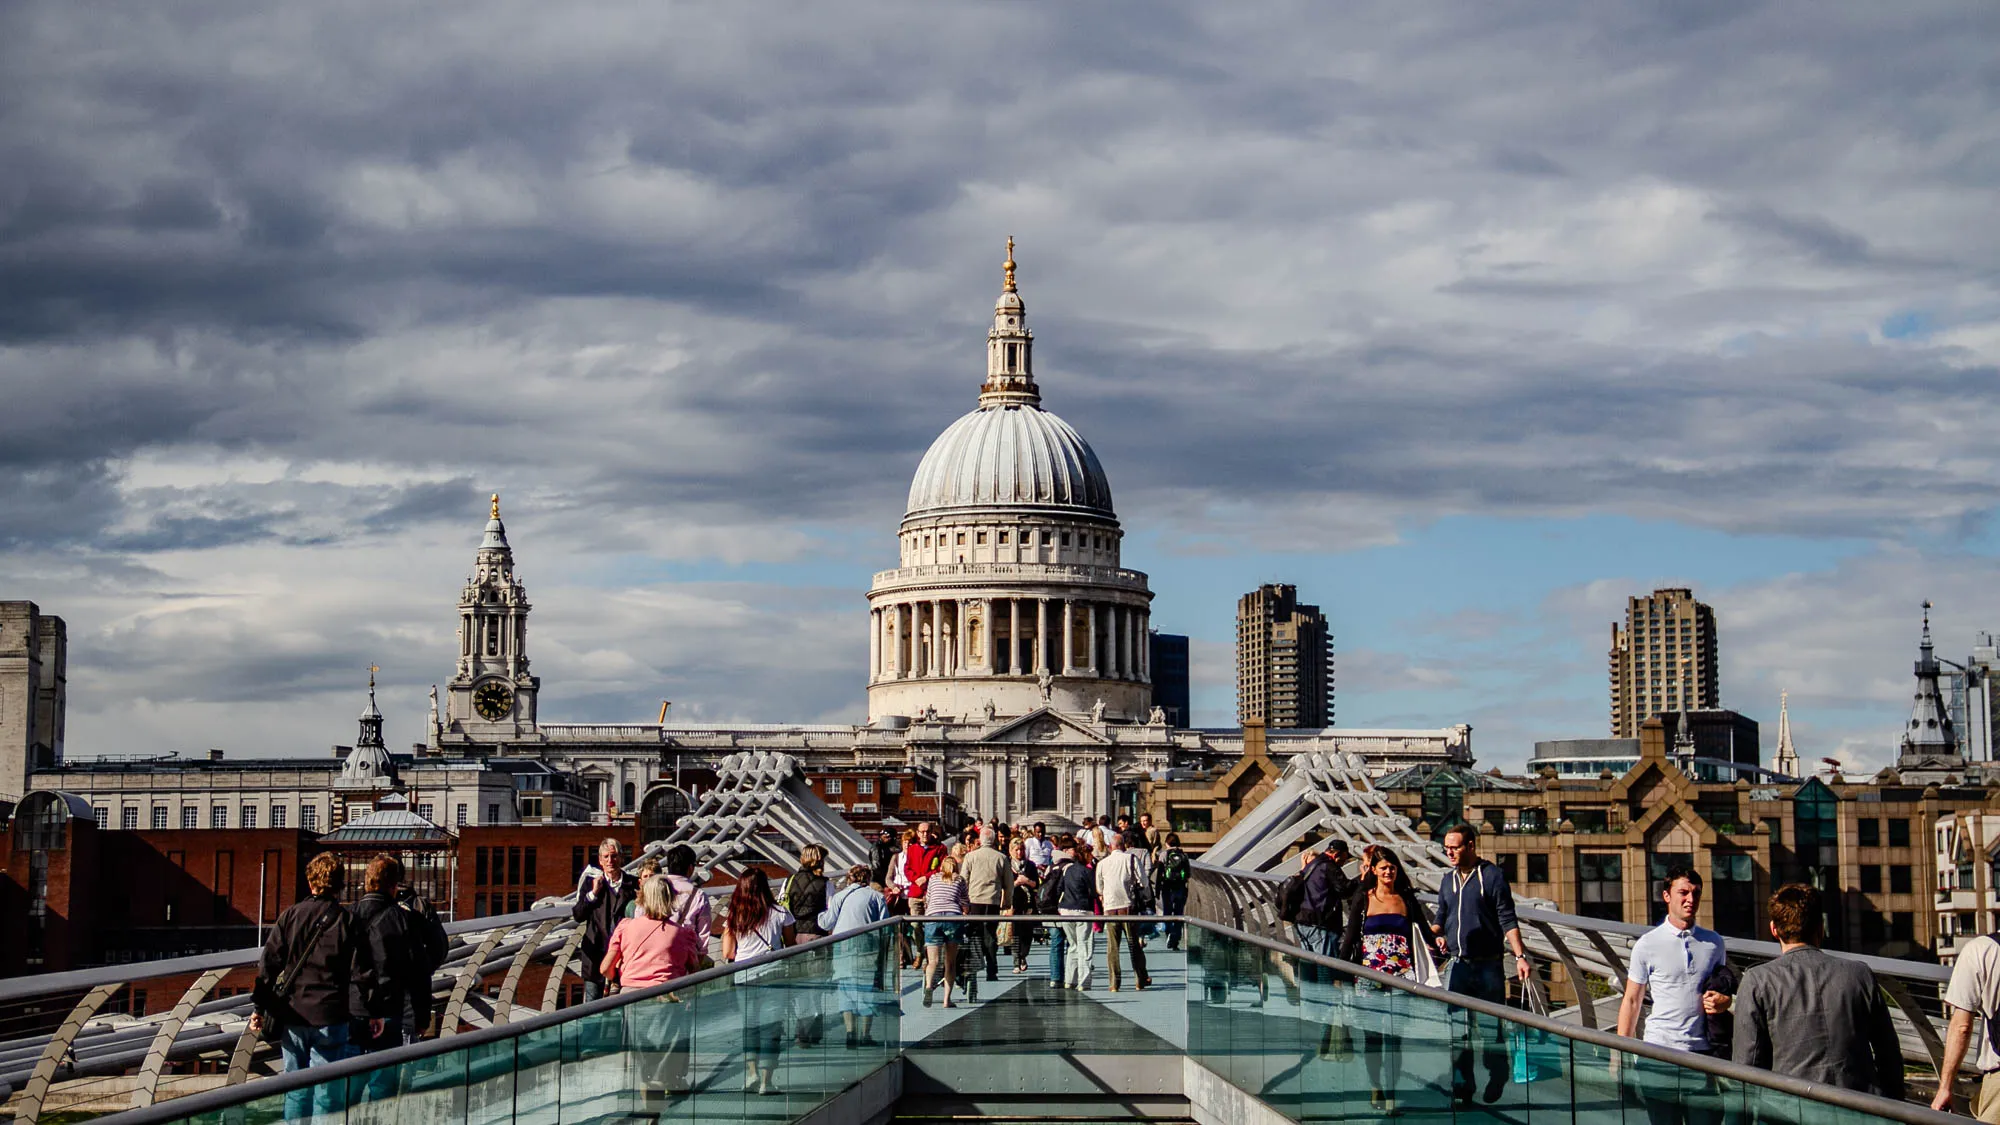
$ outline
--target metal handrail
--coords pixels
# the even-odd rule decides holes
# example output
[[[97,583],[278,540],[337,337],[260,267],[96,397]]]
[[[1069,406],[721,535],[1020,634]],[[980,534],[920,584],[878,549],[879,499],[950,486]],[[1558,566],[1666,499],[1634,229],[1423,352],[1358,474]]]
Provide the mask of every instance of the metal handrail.
[[[1916,1125],[1965,1125],[1965,1118],[1873,1094],[1829,1086],[1730,1061],[1686,1052],[1571,1024],[1512,1007],[1434,988],[1270,939],[1191,916],[1183,920],[1190,926],[1219,934],[1301,961],[1334,969],[1339,972],[1451,1006],[1499,1018],[1569,1039],[1663,1062],[1837,1106]]]

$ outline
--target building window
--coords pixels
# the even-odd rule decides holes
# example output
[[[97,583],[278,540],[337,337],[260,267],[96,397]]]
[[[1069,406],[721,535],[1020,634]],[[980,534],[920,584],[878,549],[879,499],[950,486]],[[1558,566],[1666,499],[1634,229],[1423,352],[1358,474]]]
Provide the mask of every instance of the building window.
[[[579,883],[584,869],[589,862],[587,845],[574,845],[572,849],[572,872],[570,878],[572,884]]]
[[[1518,856],[1514,853],[1503,853],[1494,857],[1496,864],[1507,881],[1510,885],[1519,883],[1518,872]]]
[[[210,828],[215,829],[223,829],[228,827],[227,806],[217,805],[210,809]]]
[[[1910,827],[1910,821],[1906,818],[1891,818],[1889,822],[1889,847],[1909,847],[1911,838]]]
[[[1009,532],[1004,530],[1003,530],[998,533],[998,543],[1005,544],[1009,542]]]
[[[1881,846],[1881,821],[1876,818],[1861,818],[1858,822],[1859,835],[1858,840],[1859,845],[1865,847]]]
[[[1576,854],[1579,906],[1579,913],[1587,917],[1623,922],[1622,855],[1615,853],[1598,853],[1580,852]]]
[[[271,811],[271,827],[279,829],[288,827],[288,809],[282,805],[275,805]]]
[[[139,822],[139,809],[135,806],[124,806],[121,811],[121,829],[128,830],[137,830]]]
[[[842,779],[837,778],[827,778],[825,781],[825,790],[828,795],[840,795],[843,791]]]
[[[93,811],[97,827],[102,830],[108,828],[109,817],[108,808],[104,806],[94,806]]]
[[[1899,942],[1912,942],[1914,938],[1914,913],[1905,911],[1898,911],[1890,915],[1889,940]]]
[[[430,803],[420,803],[418,806],[418,815],[428,821],[435,822],[435,815],[434,804]]]
[[[987,541],[987,533],[984,531],[978,531],[975,536],[975,543],[978,545],[984,545]]]
[[[1209,832],[1213,830],[1213,815],[1211,809],[1198,807],[1176,807],[1170,806],[1168,818],[1169,828],[1176,832]]]
[[[473,895],[473,917],[487,917],[487,895],[483,892]]]
[[[862,778],[857,780],[857,794],[863,796],[872,796],[875,791],[875,783],[873,778]]]
[[[475,849],[475,865],[474,886],[486,886],[489,881],[489,851],[487,847],[482,846]]]
[[[162,805],[153,807],[151,811],[151,829],[162,830],[168,828],[168,809]]]
[[[314,805],[301,805],[301,828],[307,831],[317,831],[319,826],[318,815],[318,807]]]
[[[257,828],[258,810],[253,806],[245,805],[240,808],[240,827],[247,829]]]
[[[499,823],[500,817],[500,805],[496,803],[489,803],[486,807],[486,823],[491,824],[495,824]]]
[[[884,793],[888,795],[900,795],[901,791],[901,780],[895,778],[885,779],[884,786]]]
[[[461,803],[456,805],[455,816],[455,826],[460,827],[466,826],[468,822],[468,805]]]
[[[1547,853],[1529,853],[1526,857],[1526,883],[1549,883],[1549,857]]]
[[[1913,894],[1913,868],[1909,865],[1891,865],[1889,869],[1889,888],[1891,894]]]
[[[523,885],[532,887],[537,885],[538,879],[537,848],[533,846],[527,846],[524,851]]]
[[[1877,865],[1862,865],[1859,870],[1861,892],[1865,894],[1879,894],[1882,890],[1881,867]]]

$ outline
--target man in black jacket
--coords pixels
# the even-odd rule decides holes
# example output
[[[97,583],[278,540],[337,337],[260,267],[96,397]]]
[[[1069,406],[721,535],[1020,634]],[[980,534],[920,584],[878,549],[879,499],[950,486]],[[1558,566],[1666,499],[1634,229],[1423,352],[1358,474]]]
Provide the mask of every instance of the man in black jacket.
[[[584,998],[587,1002],[603,996],[605,984],[599,968],[608,948],[610,934],[624,917],[625,909],[635,898],[638,880],[627,876],[623,869],[622,847],[616,839],[608,837],[599,842],[597,866],[586,867],[580,879],[571,916],[585,927],[580,949],[584,962]]]
[[[1352,894],[1355,884],[1345,873],[1344,866],[1350,859],[1348,845],[1343,840],[1333,840],[1322,851],[1305,857],[1301,880],[1301,898],[1294,925],[1300,946],[1308,951],[1329,957],[1337,956],[1337,947],[1342,931],[1342,906]]]
[[[310,897],[284,910],[277,919],[263,949],[253,996],[255,1006],[250,1025],[254,1034],[278,1033],[285,1072],[338,1061],[350,1055],[349,1035],[352,1024],[369,1025],[369,1014],[352,982],[357,962],[365,973],[372,968],[366,949],[358,944],[352,917],[339,901],[344,871],[335,855],[323,853],[309,861],[306,876]],[[299,1120],[311,1112],[336,1113],[346,1102],[334,1086],[297,1089],[286,1094],[285,1118]]]
[[[397,902],[396,894],[405,876],[403,865],[391,855],[375,856],[364,874],[364,894],[351,910],[360,940],[368,953],[369,971],[356,973],[356,984],[371,1019],[351,1036],[351,1044],[362,1051],[381,1050],[409,1043],[429,1024],[432,998],[430,956],[423,935],[414,929],[415,918]]]

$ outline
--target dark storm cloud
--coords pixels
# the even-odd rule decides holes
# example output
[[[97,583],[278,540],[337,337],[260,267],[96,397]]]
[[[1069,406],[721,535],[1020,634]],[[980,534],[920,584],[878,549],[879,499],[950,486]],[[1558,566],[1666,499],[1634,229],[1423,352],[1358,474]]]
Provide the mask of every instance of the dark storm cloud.
[[[801,526],[836,537],[885,530],[928,440],[974,400],[1002,236],[1017,233],[1047,402],[1094,441],[1131,527],[1166,527],[1191,549],[1279,519],[1290,546],[1333,549],[1451,514],[1627,514],[1747,531],[1875,538],[1971,534],[2000,501],[1990,433],[2000,348],[1991,188],[2000,175],[2000,12],[1985,4],[1592,3],[1561,5],[1140,5],[739,9],[719,6],[360,5],[291,11],[235,1],[126,9],[28,3],[0,7],[0,544],[13,560],[66,558],[95,574],[176,553],[251,550],[276,571],[316,550],[476,532],[488,491],[506,491],[564,551],[700,559],[810,556]],[[96,617],[158,655],[193,640],[243,646],[245,691],[314,690],[382,641],[335,630],[294,653],[219,603],[152,619],[108,605]],[[778,697],[745,648],[711,674]],[[815,697],[831,690],[843,651],[817,663]]]

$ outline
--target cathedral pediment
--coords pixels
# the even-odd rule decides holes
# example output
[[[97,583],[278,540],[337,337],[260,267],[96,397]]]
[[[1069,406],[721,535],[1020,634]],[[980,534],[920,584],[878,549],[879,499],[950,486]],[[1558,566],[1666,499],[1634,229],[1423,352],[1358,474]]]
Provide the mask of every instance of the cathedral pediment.
[[[979,741],[985,743],[1023,744],[1085,742],[1100,745],[1110,745],[1110,740],[1094,730],[1081,719],[1044,707],[1007,722],[983,734]]]

